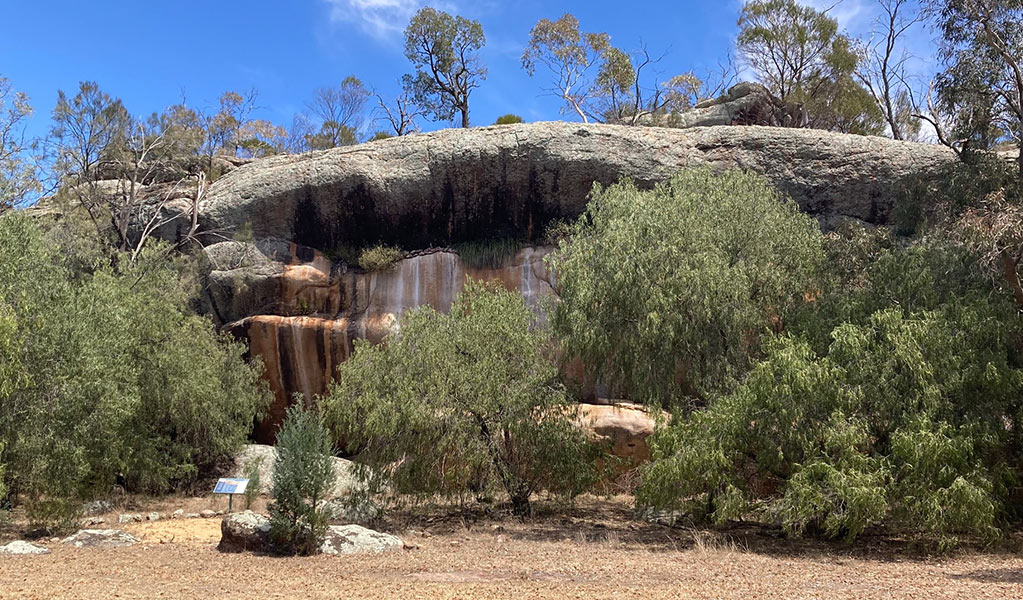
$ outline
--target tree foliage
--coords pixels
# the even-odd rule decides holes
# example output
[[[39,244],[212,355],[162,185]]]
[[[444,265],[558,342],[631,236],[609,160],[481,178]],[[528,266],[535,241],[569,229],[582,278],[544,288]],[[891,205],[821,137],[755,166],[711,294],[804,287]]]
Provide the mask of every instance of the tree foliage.
[[[375,468],[389,470],[392,487],[402,493],[459,497],[469,493],[486,494],[497,486],[509,494],[515,513],[528,514],[531,494],[542,491],[572,495],[582,492],[593,479],[595,453],[573,421],[573,411],[548,352],[550,343],[548,334],[534,325],[534,316],[520,296],[490,285],[470,282],[454,303],[448,316],[424,306],[405,314],[400,329],[378,346],[359,341],[354,356],[339,367],[338,378],[325,402],[334,428],[351,449],[361,449],[359,460]]]
[[[188,294],[177,269],[156,251],[133,266],[124,261],[119,269],[95,262],[87,273],[74,271],[64,249],[51,244],[24,216],[14,214],[0,219],[0,420],[1,463],[6,464],[5,483],[9,491],[28,503],[30,516],[44,521],[80,507],[82,498],[107,492],[119,477],[130,490],[159,492],[188,486],[215,471],[245,440],[255,416],[264,409],[270,397],[255,365],[245,364],[243,346],[217,333],[209,319],[193,315],[187,308]]]
[[[640,502],[684,509],[720,521],[747,517],[781,525],[793,535],[809,532],[850,539],[875,526],[938,537],[945,544],[955,543],[957,534],[990,536],[1011,510],[1009,493],[1020,463],[1023,373],[1014,362],[1020,327],[1005,296],[992,294],[967,252],[946,242],[921,241],[908,247],[860,237],[833,263],[847,285],[833,290],[813,316],[817,327],[833,324],[824,338],[798,326],[768,343],[766,356],[735,391],[716,400],[708,409],[679,420],[653,438],[654,461],[646,472]]]
[[[335,482],[330,433],[325,427],[320,413],[296,403],[289,410],[276,439],[277,455],[274,466],[271,491],[273,501],[269,506],[271,530],[270,535],[274,549],[282,553],[310,555],[318,553],[327,531],[329,514],[325,507],[325,501]]]
[[[469,96],[487,76],[487,70],[479,58],[479,52],[486,42],[482,27],[478,21],[473,21],[429,7],[424,7],[413,16],[405,31],[405,54],[417,72],[403,76],[403,86],[412,92],[415,103],[432,113],[437,120],[451,121],[459,113],[462,128],[469,127]]]
[[[704,400],[714,392],[725,389],[745,373],[763,332],[773,323],[780,324],[811,288],[814,274],[823,258],[822,241],[818,226],[760,176],[735,170],[721,173],[702,169],[685,171],[668,182],[646,192],[627,182],[605,188],[595,187],[587,210],[560,246],[553,263],[558,275],[560,300],[554,311],[554,327],[569,355],[579,356],[601,381],[617,384],[627,396],[641,400],[672,402],[688,397]]]
[[[7,78],[0,76],[0,214],[25,202],[33,192],[38,191],[40,187],[32,154],[32,142],[26,138],[24,128],[26,120],[32,116],[33,110],[26,95],[15,90]]]
[[[839,33],[837,21],[825,13],[791,0],[749,0],[743,7],[738,22],[740,30],[737,45],[744,58],[768,89],[782,100],[803,105],[806,115],[806,124],[813,127],[862,134],[875,134],[883,132],[883,118],[869,91],[863,88],[854,77],[858,59],[848,38]]]
[[[365,108],[370,96],[370,92],[359,79],[353,76],[347,76],[338,87],[328,87],[317,89],[313,101],[308,105],[310,110],[320,122],[319,130],[306,136],[309,148],[313,150],[329,149],[358,143],[359,132],[363,125]]]
[[[530,32],[530,38],[522,56],[522,66],[532,78],[538,66],[544,67],[552,76],[552,86],[546,91],[559,97],[585,122],[592,120],[630,124],[647,124],[666,114],[686,109],[704,96],[715,95],[703,87],[703,82],[691,72],[675,76],[664,81],[644,81],[645,75],[662,57],[652,57],[645,47],[633,54],[612,45],[610,35],[605,32],[584,32],[580,30],[578,19],[569,12],[556,20],[540,19]]]
[[[1017,0],[934,0],[933,5],[937,23],[943,37],[940,55],[945,68],[936,81],[939,97],[945,113],[951,115],[954,141],[949,142],[959,146],[966,143],[985,150],[1000,141],[1007,140],[1023,150],[1023,6]],[[1023,153],[1018,160],[1019,173],[1023,176]]]

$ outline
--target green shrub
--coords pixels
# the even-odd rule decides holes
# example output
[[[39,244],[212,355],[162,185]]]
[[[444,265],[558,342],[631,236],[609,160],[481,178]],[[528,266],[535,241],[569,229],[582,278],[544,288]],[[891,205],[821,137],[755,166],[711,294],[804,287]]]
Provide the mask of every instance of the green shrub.
[[[479,269],[499,269],[505,266],[508,260],[516,255],[525,245],[522,241],[510,238],[493,238],[491,239],[471,241],[454,244],[453,248],[460,256],[462,263],[467,267]]]
[[[258,366],[245,363],[245,346],[217,332],[211,320],[190,313],[188,292],[174,263],[163,258],[165,249],[155,246],[136,264],[95,262],[88,271],[73,271],[63,255],[31,222],[17,214],[0,218],[0,441],[3,445],[4,483],[11,493],[28,502],[28,514],[41,523],[67,521],[84,498],[108,493],[120,473],[130,491],[159,492],[189,487],[224,464],[246,438],[254,418],[266,407],[270,397]]]
[[[946,546],[956,543],[959,536],[990,537],[1015,514],[1011,493],[1023,458],[1023,374],[1018,363],[1020,324],[1009,299],[992,291],[968,253],[939,239],[926,238],[900,247],[883,235],[854,235],[833,247],[832,280],[805,314],[793,319],[790,331],[767,344],[766,354],[737,389],[714,400],[708,408],[676,422],[650,439],[654,460],[646,469],[638,501],[651,506],[681,508],[716,521],[744,518],[779,524],[793,536],[808,533],[851,539],[873,526],[924,536]]]
[[[403,253],[400,249],[390,246],[378,245],[373,247],[362,250],[358,259],[358,263],[361,268],[367,271],[383,271],[392,269],[396,263],[403,258]]]
[[[558,382],[558,374],[549,355],[549,334],[533,326],[534,316],[521,297],[502,288],[470,281],[446,316],[424,306],[404,314],[401,329],[377,347],[359,340],[353,357],[342,364],[325,404],[335,431],[376,473],[389,472],[392,490],[427,497],[439,494],[453,499],[469,495],[485,496],[494,489],[503,489],[510,497],[514,513],[529,514],[531,494],[542,491],[573,496],[583,491],[594,479],[596,451],[572,421],[574,406]]]
[[[770,325],[779,326],[812,288],[823,261],[822,235],[816,222],[800,212],[795,203],[782,197],[762,176],[739,171],[716,172],[706,169],[684,171],[669,182],[645,192],[629,182],[593,190],[590,204],[552,258],[560,289],[552,323],[569,356],[579,356],[599,380],[619,385],[617,392],[637,400],[671,402],[693,397],[705,401],[713,394],[728,389],[746,373],[757,351],[758,341]]]
[[[277,551],[290,554],[295,553],[306,555],[318,553],[328,528],[329,514],[324,502],[336,479],[332,460],[330,435],[324,426],[322,418],[318,412],[306,409],[299,403],[289,408],[286,418],[277,435],[277,456],[275,461],[271,493],[273,500],[269,507],[271,527],[270,534],[273,546]]]
[[[513,124],[524,123],[523,118],[517,115],[509,113],[501,116],[496,119],[495,125],[504,125]]]

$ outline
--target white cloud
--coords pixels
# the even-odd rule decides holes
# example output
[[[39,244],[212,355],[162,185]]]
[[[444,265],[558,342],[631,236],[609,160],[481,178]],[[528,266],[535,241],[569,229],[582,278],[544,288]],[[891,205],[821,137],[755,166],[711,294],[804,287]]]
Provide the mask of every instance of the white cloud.
[[[348,23],[355,24],[371,36],[381,39],[388,38],[403,31],[411,17],[424,5],[432,5],[445,10],[452,10],[454,6],[445,2],[425,2],[421,0],[323,0],[329,7],[331,22],[336,23]]]
[[[877,3],[870,0],[803,0],[803,3],[819,10],[827,10],[828,14],[839,23],[840,28],[854,34],[862,34],[870,31],[876,16]]]

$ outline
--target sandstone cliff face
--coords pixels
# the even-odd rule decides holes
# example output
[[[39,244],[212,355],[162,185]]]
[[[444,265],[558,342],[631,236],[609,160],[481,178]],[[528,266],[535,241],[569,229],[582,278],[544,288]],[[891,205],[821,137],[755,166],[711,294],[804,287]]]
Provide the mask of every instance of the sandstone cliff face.
[[[421,248],[486,237],[538,237],[549,220],[575,217],[581,212],[594,182],[609,184],[627,176],[645,187],[666,179],[682,168],[701,165],[748,169],[764,174],[825,225],[847,217],[874,223],[885,222],[896,199],[895,185],[910,176],[929,177],[956,159],[946,147],[811,130],[749,126],[730,126],[677,129],[570,123],[523,124],[436,132],[388,139],[340,149],[264,159],[238,169],[214,183],[202,205],[202,222],[206,230],[233,231],[249,223],[257,238],[277,238],[326,251],[381,242]]]
[[[673,129],[565,123],[535,123],[438,132],[395,138],[335,150],[257,160],[214,182],[200,207],[201,229],[220,235],[251,227],[255,242],[223,242],[206,247],[209,270],[206,289],[210,308],[226,328],[249,341],[252,355],[261,357],[276,398],[269,418],[257,429],[257,439],[269,443],[295,392],[308,399],[326,390],[338,364],[347,359],[355,339],[381,340],[408,309],[424,305],[447,311],[467,277],[501,281],[508,289],[521,291],[532,307],[554,287],[542,258],[550,248],[526,248],[496,269],[470,269],[452,251],[424,251],[399,262],[392,271],[366,273],[327,258],[334,252],[382,242],[413,250],[479,239],[505,237],[540,239],[548,222],[580,215],[594,183],[609,184],[628,176],[642,186],[652,186],[686,167],[744,168],[763,174],[828,227],[845,218],[884,224],[897,198],[898,183],[912,177],[932,178],[956,159],[950,150],[936,146],[811,130],[747,126],[728,126]],[[697,117],[735,120],[754,95],[746,94],[702,107]]]
[[[367,273],[350,269],[309,248],[277,242],[242,243],[225,242],[208,247],[205,253],[211,267],[207,285],[210,305],[229,331],[249,342],[250,355],[261,359],[275,399],[268,418],[256,428],[256,439],[270,443],[295,392],[309,400],[326,391],[338,365],[349,357],[355,338],[379,342],[397,323],[402,313],[425,304],[446,312],[468,278],[501,282],[507,290],[521,292],[530,306],[538,309],[542,298],[553,292],[552,280],[543,259],[551,248],[525,248],[507,259],[499,268],[481,269],[465,266],[456,252],[442,250],[422,253],[399,261],[391,270]]]

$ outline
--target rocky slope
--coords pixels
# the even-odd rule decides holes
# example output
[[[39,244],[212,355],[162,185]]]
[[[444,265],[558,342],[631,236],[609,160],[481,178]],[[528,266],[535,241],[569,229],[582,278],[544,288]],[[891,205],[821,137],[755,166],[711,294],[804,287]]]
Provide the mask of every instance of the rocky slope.
[[[595,181],[607,185],[627,176],[645,187],[666,179],[682,168],[701,165],[748,169],[764,174],[826,226],[846,217],[873,223],[885,222],[895,201],[897,184],[913,176],[932,177],[956,158],[944,147],[814,130],[749,126],[728,126],[675,129],[553,122],[441,131],[390,139],[326,151],[264,159],[238,169],[214,183],[201,206],[201,221],[208,231],[231,232],[250,225],[256,238],[276,238],[327,251],[379,242],[395,243],[410,249],[443,246],[457,241],[506,236],[539,238],[547,221],[578,216]]]

